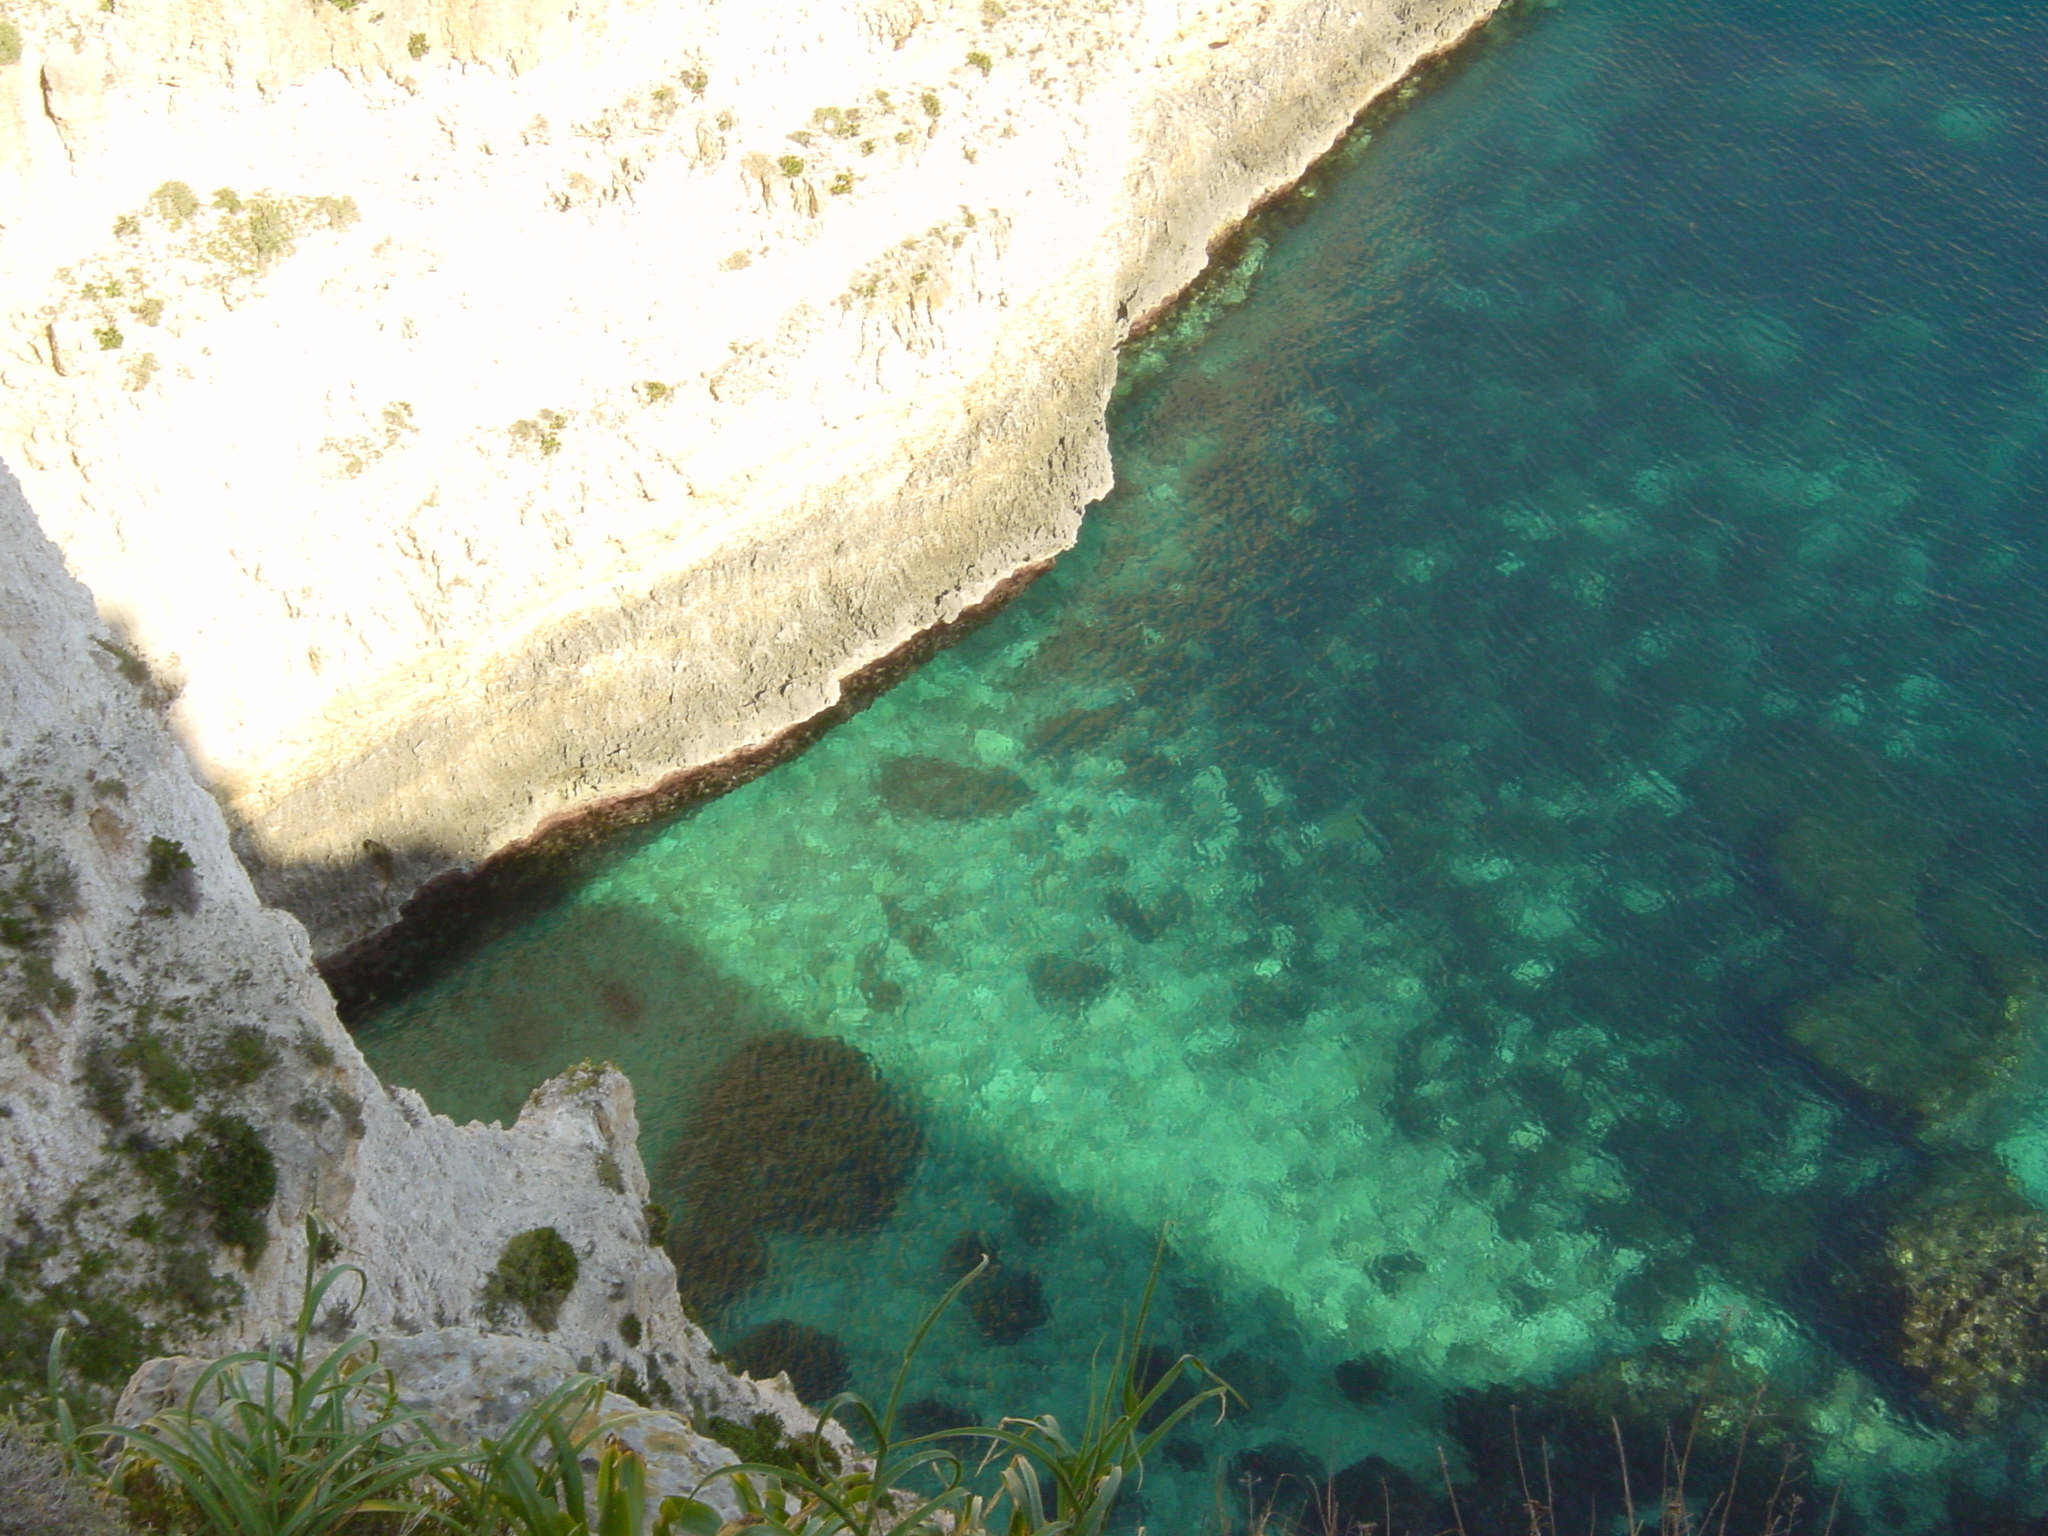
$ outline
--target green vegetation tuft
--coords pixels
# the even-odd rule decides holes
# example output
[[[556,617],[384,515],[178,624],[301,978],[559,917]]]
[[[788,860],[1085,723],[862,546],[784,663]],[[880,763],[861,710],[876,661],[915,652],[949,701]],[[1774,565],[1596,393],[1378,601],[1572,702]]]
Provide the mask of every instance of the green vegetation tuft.
[[[10,21],[0,17],[0,67],[20,64],[24,51],[24,39],[18,27]]]
[[[194,863],[189,853],[180,842],[155,835],[148,845],[144,884],[153,890],[162,890],[172,885],[180,875],[193,870]]]
[[[803,158],[792,154],[787,154],[780,157],[776,163],[778,168],[785,177],[794,178],[802,175],[806,164]]]
[[[712,1414],[703,1422],[706,1435],[734,1452],[745,1463],[780,1469],[823,1482],[839,1470],[842,1458],[819,1434],[787,1437],[781,1422],[773,1412],[758,1411],[745,1423]]]
[[[980,71],[985,78],[991,73],[993,60],[989,54],[977,50],[969,52],[966,57],[966,63],[971,67]]]
[[[422,32],[413,32],[408,36],[407,49],[409,57],[415,61],[422,59],[429,50],[428,36]]]
[[[114,350],[123,346],[124,338],[117,326],[111,323],[93,329],[93,334],[101,350]]]
[[[581,1268],[575,1251],[553,1226],[526,1230],[508,1240],[482,1296],[487,1309],[498,1315],[516,1303],[537,1328],[551,1332],[556,1325],[562,1304],[572,1292]]]
[[[191,1201],[210,1214],[213,1234],[223,1243],[242,1249],[247,1264],[252,1266],[267,1244],[269,1233],[265,1217],[278,1189],[276,1159],[253,1126],[237,1115],[218,1113],[207,1116],[187,1144],[192,1155]]]
[[[239,1087],[254,1083],[279,1064],[281,1054],[265,1032],[253,1025],[234,1025],[223,1035],[214,1052],[209,1065],[212,1073],[226,1083]]]
[[[516,448],[533,450],[542,456],[551,456],[559,453],[563,445],[561,433],[570,418],[564,413],[552,410],[543,410],[534,418],[514,422],[507,430]]]
[[[202,204],[189,185],[180,181],[168,181],[156,189],[148,201],[148,207],[167,223],[178,226],[189,220],[199,212]]]

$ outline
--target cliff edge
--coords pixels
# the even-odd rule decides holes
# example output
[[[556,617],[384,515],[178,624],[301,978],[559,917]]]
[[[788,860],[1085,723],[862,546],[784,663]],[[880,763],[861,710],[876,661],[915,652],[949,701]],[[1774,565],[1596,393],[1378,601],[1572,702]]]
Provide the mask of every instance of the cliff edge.
[[[0,455],[16,466],[48,532],[150,682],[221,805],[259,892],[303,918],[323,955],[381,927],[427,878],[475,863],[564,813],[752,746],[831,705],[844,677],[1072,542],[1080,511],[1110,480],[1102,417],[1120,339],[1198,273],[1209,241],[1305,168],[1373,96],[1486,17],[1495,0],[889,0],[725,6],[706,0],[227,0],[143,7],[89,0],[5,0],[0,59]]]
[[[14,479],[0,467],[0,1264],[0,1403],[41,1378],[43,1353],[58,1326],[70,1328],[72,1364],[109,1399],[146,1355],[170,1348],[252,1344],[289,1338],[308,1264],[360,1263],[369,1288],[339,1326],[402,1335],[464,1327],[526,1338],[694,1417],[777,1411],[793,1429],[809,1422],[793,1396],[720,1370],[703,1335],[682,1313],[640,1160],[632,1088],[614,1069],[582,1067],[537,1088],[513,1126],[451,1124],[409,1092],[380,1085],[338,1022],[298,922],[261,905],[229,847],[224,821],[161,721],[162,693],[104,626],[35,523]],[[559,1261],[538,1283],[520,1258],[543,1244]],[[463,1335],[470,1357],[489,1349]]]

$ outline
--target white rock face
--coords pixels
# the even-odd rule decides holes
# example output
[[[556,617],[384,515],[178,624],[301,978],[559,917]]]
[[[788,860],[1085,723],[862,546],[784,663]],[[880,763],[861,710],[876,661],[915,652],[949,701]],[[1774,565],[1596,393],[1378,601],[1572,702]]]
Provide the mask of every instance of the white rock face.
[[[537,1088],[514,1126],[456,1125],[429,1113],[416,1094],[380,1086],[337,1021],[298,922],[261,906],[229,847],[224,821],[152,708],[152,686],[109,637],[3,469],[0,473],[0,1377],[28,1377],[56,1325],[72,1327],[72,1360],[107,1388],[163,1345],[247,1345],[290,1337],[307,1267],[306,1219],[327,1234],[319,1262],[352,1261],[368,1272],[368,1293],[340,1327],[397,1334],[466,1325],[542,1339],[575,1366],[614,1376],[628,1368],[658,1402],[744,1420],[765,1407],[799,1430],[809,1422],[793,1395],[732,1377],[710,1362],[708,1341],[680,1312],[670,1260],[652,1243],[631,1086],[614,1069],[582,1067]],[[495,1304],[490,1282],[510,1238],[552,1227],[576,1254],[576,1278],[550,1328],[516,1304]]]
[[[832,703],[845,676],[1071,542],[1080,508],[1109,483],[1102,415],[1119,339],[1199,271],[1209,240],[1303,170],[1372,96],[1485,17],[1496,0],[757,0],[174,0],[161,4],[12,0],[21,57],[0,70],[0,443],[73,571],[175,700],[168,715],[221,801],[261,892],[304,917],[322,954],[385,924],[422,880],[522,840],[557,815],[757,744]]]

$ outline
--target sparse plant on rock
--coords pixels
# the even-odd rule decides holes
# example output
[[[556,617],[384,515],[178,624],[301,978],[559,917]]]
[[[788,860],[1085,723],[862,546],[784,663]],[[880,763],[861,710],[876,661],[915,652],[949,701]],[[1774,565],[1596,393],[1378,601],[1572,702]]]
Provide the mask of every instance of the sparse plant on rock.
[[[581,1268],[575,1251],[554,1227],[541,1227],[517,1234],[506,1243],[494,1272],[484,1289],[486,1307],[500,1312],[516,1303],[537,1328],[552,1330],[557,1323],[562,1304],[573,1290]]]

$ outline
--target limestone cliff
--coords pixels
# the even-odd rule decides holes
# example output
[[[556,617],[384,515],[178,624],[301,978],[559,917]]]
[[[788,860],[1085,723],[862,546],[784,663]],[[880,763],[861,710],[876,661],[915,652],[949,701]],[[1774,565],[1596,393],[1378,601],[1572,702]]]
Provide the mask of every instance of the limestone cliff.
[[[672,1266],[653,1238],[631,1089],[615,1070],[585,1067],[538,1088],[514,1126],[454,1125],[430,1114],[415,1094],[380,1086],[337,1021],[297,921],[261,906],[229,847],[224,822],[158,717],[163,695],[104,627],[35,524],[14,480],[0,470],[0,1389],[36,1378],[53,1328],[72,1327],[72,1358],[88,1380],[111,1391],[148,1352],[204,1339],[233,1344],[286,1336],[298,1307],[311,1217],[322,1262],[354,1260],[368,1271],[369,1289],[347,1326],[405,1334],[465,1324],[547,1340],[566,1359],[643,1384],[658,1399],[743,1420],[765,1406],[804,1422],[793,1398],[726,1375],[679,1306]],[[575,1254],[573,1280],[539,1308],[498,1273],[512,1237],[552,1228]]]
[[[1208,241],[1304,168],[1375,93],[1485,17],[1495,0],[361,0],[0,0],[0,455],[16,466],[49,533],[139,664],[222,805],[260,892],[304,917],[322,954],[384,924],[426,877],[476,861],[561,813],[753,744],[829,705],[845,675],[1071,541],[1081,507],[1109,481],[1102,416],[1119,339],[1198,272]]]

